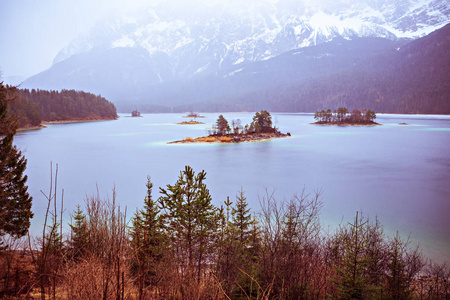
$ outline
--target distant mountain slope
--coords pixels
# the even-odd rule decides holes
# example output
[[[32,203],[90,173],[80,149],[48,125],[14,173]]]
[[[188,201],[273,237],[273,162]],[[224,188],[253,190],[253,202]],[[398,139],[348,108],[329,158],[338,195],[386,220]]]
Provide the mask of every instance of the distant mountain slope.
[[[72,42],[57,55],[51,68],[26,80],[21,86],[27,88],[64,89],[75,89],[101,94],[121,105],[143,102],[153,106],[174,106],[238,95],[259,89],[293,82],[298,77],[319,76],[331,68],[313,66],[319,60],[327,61],[326,56],[320,59],[316,56],[307,61],[308,50],[302,57],[301,49],[335,40],[356,40],[360,37],[383,38],[398,42],[423,36],[442,26],[450,21],[450,10],[447,0],[399,0],[395,1],[377,0],[346,1],[326,0],[317,1],[281,0],[275,4],[262,1],[230,1],[216,6],[176,0],[163,2],[155,8],[141,11],[137,14],[101,22],[89,32]],[[305,60],[302,66],[306,71],[291,70],[289,61],[294,53]],[[274,68],[264,62],[285,64],[285,71],[278,71],[276,78],[271,73]],[[230,75],[238,75],[246,80],[238,82]],[[341,72],[346,63],[335,65]],[[267,79],[253,74],[267,73]],[[225,81],[220,78],[228,74],[230,78]],[[204,89],[204,94],[198,93],[198,88]]]
[[[365,107],[373,109],[379,112],[404,113],[421,113],[450,114],[450,24],[425,37],[412,42],[401,47],[395,51],[387,51],[362,60],[352,68],[341,72],[312,79],[306,82],[301,80],[256,92],[237,98],[233,102],[239,105],[246,102],[250,107],[255,100],[262,106],[274,111],[313,111],[330,107],[346,106],[351,108],[356,107]]]

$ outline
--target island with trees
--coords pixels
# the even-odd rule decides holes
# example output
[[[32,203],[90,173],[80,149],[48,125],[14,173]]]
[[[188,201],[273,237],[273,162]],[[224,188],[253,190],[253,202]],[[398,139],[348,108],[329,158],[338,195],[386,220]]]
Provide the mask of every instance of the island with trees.
[[[182,140],[171,142],[169,143],[230,143],[251,142],[268,140],[270,139],[290,136],[290,133],[281,133],[276,127],[272,125],[272,118],[269,112],[263,109],[261,112],[256,112],[250,124],[243,126],[240,119],[232,120],[231,123],[231,127],[227,119],[222,115],[220,115],[211,129],[208,136],[195,138],[189,137]]]
[[[137,110],[133,110],[131,114],[131,117],[141,117],[141,113],[136,109]]]
[[[206,124],[202,122],[195,120],[198,118],[205,118],[205,117],[193,112],[191,112],[185,116],[182,117],[185,118],[191,118],[191,120],[189,121],[183,121],[176,124],[183,125],[189,125]]]
[[[190,111],[192,112],[188,113],[185,117],[184,115],[183,118],[194,118],[192,119],[201,118],[205,118],[205,116],[203,116],[197,113]]]
[[[332,112],[331,109],[323,110],[315,112],[314,118],[316,122],[311,124],[326,125],[330,125],[353,126],[370,126],[381,125],[373,121],[376,117],[376,113],[369,109],[365,109],[361,111],[357,109],[352,110],[350,114],[349,111],[346,107],[341,107]]]

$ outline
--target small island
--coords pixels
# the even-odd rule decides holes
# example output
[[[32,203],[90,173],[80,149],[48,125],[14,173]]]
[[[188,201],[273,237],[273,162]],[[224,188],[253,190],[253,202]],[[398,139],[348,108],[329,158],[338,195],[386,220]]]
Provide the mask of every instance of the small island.
[[[201,124],[205,124],[205,123],[193,120],[189,121],[185,121],[177,123],[179,125],[192,125]]]
[[[369,109],[365,109],[362,111],[355,109],[349,114],[349,110],[343,106],[332,112],[331,109],[324,110],[315,112],[314,119],[317,121],[311,124],[318,125],[329,125],[352,126],[372,126],[381,125],[373,121],[376,117],[376,113]]]
[[[205,118],[205,116],[201,116],[200,114],[195,113],[191,111],[190,113],[185,116],[182,117],[185,118]]]
[[[264,110],[256,113],[250,125],[241,126],[241,119],[231,120],[231,127],[226,119],[220,114],[212,129],[209,131],[209,135],[204,137],[198,137],[196,138],[188,137],[182,140],[170,142],[168,143],[231,143],[250,142],[263,141],[275,138],[288,137],[290,133],[283,134],[274,126],[272,126],[272,119],[270,113]]]
[[[193,112],[191,112],[187,115],[182,117],[185,118],[191,118],[191,120],[189,121],[185,121],[177,123],[179,125],[190,125],[205,124],[205,123],[194,120],[197,118],[205,118],[205,117]]]
[[[131,114],[131,117],[141,117],[141,113],[136,109],[137,110],[133,110]]]

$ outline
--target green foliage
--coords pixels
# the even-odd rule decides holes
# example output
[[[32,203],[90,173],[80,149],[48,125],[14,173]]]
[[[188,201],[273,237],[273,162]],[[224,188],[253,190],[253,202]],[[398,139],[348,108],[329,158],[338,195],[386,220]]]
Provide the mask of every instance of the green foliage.
[[[8,113],[7,89],[0,82],[0,236],[7,234],[13,235],[19,237],[26,234],[30,225],[30,220],[33,216],[31,210],[32,198],[28,193],[28,188],[26,184],[27,178],[24,174],[27,162],[25,158],[13,143],[13,138],[17,128],[17,124]]]
[[[340,107],[332,113],[330,109],[318,111],[315,112],[314,118],[316,122],[323,123],[330,123],[332,122],[342,124],[346,123],[357,124],[373,124],[376,117],[376,113],[371,110],[364,109],[362,113],[359,109],[353,109],[349,117],[348,114],[348,109],[344,107]]]
[[[148,286],[155,287],[161,278],[161,274],[158,271],[158,263],[162,260],[165,244],[165,238],[163,232],[162,224],[160,216],[160,211],[155,201],[153,201],[152,194],[153,183],[151,181],[149,176],[146,184],[147,190],[147,194],[144,200],[144,208],[136,212],[132,220],[132,226],[130,231],[131,241],[132,263],[131,270],[134,276],[136,276],[139,284],[139,294],[141,300],[143,295],[143,289]]]
[[[68,251],[73,260],[77,260],[82,257],[86,250],[86,247],[88,247],[88,234],[87,230],[86,217],[78,204],[76,211],[73,216],[74,223],[69,225],[70,229],[70,237],[68,241]]]
[[[368,219],[363,218],[357,211],[354,221],[345,227],[341,227],[335,238],[334,245],[337,254],[335,266],[338,277],[334,281],[338,287],[340,299],[366,299],[374,296],[376,293],[378,281],[375,277],[382,276],[384,269],[383,267],[375,272],[369,272],[380,264],[379,257],[375,256],[373,249],[384,249],[383,240],[380,238],[382,234],[380,226],[370,224]]]
[[[250,208],[247,208],[248,204],[244,195],[242,187],[240,193],[236,197],[236,203],[234,208],[233,206],[231,211],[232,219],[232,227],[235,233],[236,233],[237,239],[239,243],[243,248],[247,248],[249,241],[249,236],[250,228],[252,224],[252,217],[250,212]]]
[[[256,112],[254,118],[253,116],[253,121],[250,125],[250,128],[252,128],[254,132],[259,133],[267,133],[274,132],[274,128],[272,126],[272,120],[271,116],[269,112],[265,110],[261,110],[260,112]]]
[[[112,119],[117,118],[117,112],[114,104],[102,97],[80,91],[70,90],[54,91],[19,89],[11,88],[11,93],[15,95],[15,100],[12,105],[11,113],[16,117],[19,122],[20,127],[23,128],[40,125],[41,121],[89,120]]]
[[[220,135],[224,135],[231,131],[230,127],[227,120],[222,116],[224,115],[219,115],[215,125],[217,130],[217,134]]]
[[[161,195],[159,201],[163,210],[162,216],[164,220],[171,243],[171,249],[175,259],[177,259],[182,267],[182,272],[189,283],[191,277],[196,277],[198,282],[206,269],[206,264],[214,252],[213,247],[216,240],[216,234],[219,227],[220,216],[216,207],[211,203],[212,199],[210,194],[204,182],[206,178],[206,172],[202,171],[196,175],[191,167],[186,166],[184,171],[181,171],[177,182],[173,185],[167,185],[166,189],[160,188]]]

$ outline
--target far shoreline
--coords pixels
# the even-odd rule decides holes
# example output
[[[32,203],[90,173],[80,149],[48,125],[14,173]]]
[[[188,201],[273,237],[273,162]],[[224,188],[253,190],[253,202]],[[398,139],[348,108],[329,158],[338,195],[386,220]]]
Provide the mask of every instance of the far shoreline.
[[[43,129],[49,127],[45,125],[49,125],[67,124],[80,123],[98,122],[107,121],[113,121],[118,119],[116,118],[112,118],[108,119],[88,119],[84,120],[84,119],[79,120],[75,119],[68,120],[50,121],[42,121],[40,125],[38,126],[22,127],[20,127],[16,130],[19,132],[29,131]]]

